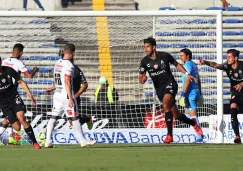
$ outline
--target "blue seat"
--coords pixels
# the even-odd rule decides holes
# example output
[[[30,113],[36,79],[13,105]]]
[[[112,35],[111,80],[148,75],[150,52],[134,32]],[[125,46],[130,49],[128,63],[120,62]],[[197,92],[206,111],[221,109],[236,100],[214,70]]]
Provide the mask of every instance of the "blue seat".
[[[188,34],[188,32],[174,32],[173,31],[172,36],[187,36]]]
[[[209,21],[205,19],[195,19],[190,22],[196,24],[202,24],[210,22]]]
[[[30,58],[26,56],[21,56],[21,60],[29,60]]]
[[[147,82],[148,84],[152,84],[153,83],[152,79],[148,79]]]
[[[171,46],[168,44],[157,44],[157,48],[169,48]]]
[[[170,32],[156,32],[156,36],[171,36],[173,34]]]
[[[232,93],[228,90],[223,90],[223,95],[228,95]]]
[[[54,72],[54,68],[50,68],[49,71],[49,72],[53,73]]]
[[[240,23],[242,21],[239,19],[226,19],[225,18],[224,23]]]
[[[209,58],[207,59],[217,59],[217,55],[209,55]]]
[[[192,22],[188,19],[179,19],[175,21],[175,23],[180,24],[190,24]]]
[[[223,55],[223,59],[226,59],[227,57],[227,55]]]
[[[236,47],[236,44],[234,43],[223,43],[223,47],[226,48],[232,48]]]
[[[239,33],[235,31],[224,31],[223,34],[225,36],[238,35]]]
[[[160,24],[171,24],[175,22],[173,21],[168,19],[166,20],[160,20]]]
[[[203,55],[192,55],[194,56],[191,58],[196,59],[198,60],[199,59],[203,59]]]
[[[44,48],[48,47],[55,48],[57,47],[56,44],[42,44],[38,47],[44,47],[42,48],[46,47]]]
[[[175,10],[175,8],[171,7],[163,7],[159,8],[159,10]]]
[[[203,48],[205,46],[203,44],[197,43],[191,43],[193,44],[188,44],[188,48]]]
[[[182,79],[180,78],[175,78],[176,82],[178,83],[182,83]]]
[[[42,20],[38,19],[40,20],[33,20],[29,22],[32,24],[47,24],[49,22],[46,20]]]
[[[50,69],[48,68],[39,68],[39,72],[42,73],[48,73]]]
[[[49,60],[58,60],[62,57],[58,56],[48,56],[44,59]]]
[[[212,24],[215,24],[216,23],[216,19],[209,19],[208,22]]]
[[[29,72],[32,72],[34,70],[31,68],[27,68]]]
[[[243,9],[240,7],[226,7],[225,10],[228,11],[239,11]]]
[[[199,31],[193,31],[189,33],[191,34],[189,35],[196,36],[205,36],[205,32]]]
[[[243,35],[243,31],[242,31],[238,33],[241,35]],[[243,20],[242,21],[243,23]]]
[[[226,10],[222,7],[210,7],[208,8],[206,9],[208,10]]]
[[[28,80],[23,80],[28,84],[37,84],[37,81],[33,79],[26,79]]]
[[[215,80],[211,78],[201,78],[200,81],[201,79],[201,83],[215,83]]]
[[[215,72],[216,70],[216,69],[209,67],[203,67],[199,69],[199,71],[204,72]]]
[[[38,80],[38,84],[52,84],[54,82],[51,80]]]
[[[18,90],[19,95],[26,95],[27,93],[26,92],[22,90]]]
[[[152,97],[153,96],[153,92],[144,92],[144,95],[147,96]]]
[[[188,45],[184,44],[176,43],[178,44],[171,44],[171,47],[174,48],[184,48]]]
[[[216,32],[215,31],[212,31],[204,33],[208,36],[216,36]]]
[[[31,90],[31,92],[30,90],[31,94],[36,95],[40,95],[45,94],[41,91],[37,90]]]
[[[238,46],[239,47],[243,47],[243,43],[239,43]]]
[[[173,67],[174,68],[170,68],[171,72],[179,72],[179,70],[177,68]]]
[[[243,59],[243,54],[240,54],[239,57],[239,59]]]
[[[230,104],[230,100],[223,100],[223,103],[226,104]]]
[[[217,90],[202,90],[202,94],[205,95],[216,95],[217,94]]]
[[[216,43],[208,43],[204,45],[204,47],[211,48],[216,48]]]
[[[43,56],[30,56],[30,60],[45,60],[45,57]]]
[[[226,83],[230,83],[230,79],[228,78],[223,78],[223,82]]]

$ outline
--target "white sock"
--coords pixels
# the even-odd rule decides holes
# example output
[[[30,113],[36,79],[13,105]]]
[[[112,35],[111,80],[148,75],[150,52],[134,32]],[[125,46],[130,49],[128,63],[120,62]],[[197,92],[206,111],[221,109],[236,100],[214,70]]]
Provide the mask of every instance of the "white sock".
[[[56,119],[50,118],[49,122],[48,120],[46,135],[46,142],[44,143],[48,144],[46,145],[51,144],[51,137],[52,131],[54,127],[54,125],[56,121]]]
[[[2,135],[7,128],[5,128],[1,126],[0,129],[0,137]]]
[[[10,137],[13,137],[13,128],[12,127],[8,127],[7,130],[8,133]]]
[[[86,140],[84,136],[82,128],[80,123],[79,120],[76,120],[72,122],[73,124],[73,129],[77,134],[79,137],[80,143],[85,142],[83,141],[87,141]]]

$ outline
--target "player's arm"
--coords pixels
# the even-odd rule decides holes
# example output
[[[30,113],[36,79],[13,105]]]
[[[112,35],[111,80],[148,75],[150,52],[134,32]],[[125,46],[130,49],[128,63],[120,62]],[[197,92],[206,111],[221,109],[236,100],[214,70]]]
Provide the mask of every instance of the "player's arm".
[[[34,105],[36,105],[35,99],[33,97],[33,95],[32,95],[28,86],[22,78],[20,78],[18,82],[25,91],[31,100],[32,101],[32,105],[36,106]]]
[[[87,82],[83,82],[85,83],[82,83],[80,88],[78,92],[75,94],[75,98],[77,98],[84,92],[85,92],[88,87],[88,83]]]
[[[219,63],[204,60],[200,59],[199,61],[201,65],[205,65],[204,64],[213,68],[222,70],[223,69],[223,65],[221,64],[217,64]]]
[[[39,69],[36,67],[34,67],[32,72],[29,72],[27,68],[23,62],[21,61],[18,62],[19,71],[25,75],[25,76],[29,78],[33,78],[36,73],[37,73]]]
[[[139,70],[139,77],[138,75],[139,81],[142,85],[143,84],[147,81],[146,71],[146,67],[142,59]]]
[[[78,98],[81,94],[87,90],[88,86],[88,84],[84,75],[82,71],[78,68],[79,70],[79,77],[77,78],[81,79],[81,86],[79,90],[75,95],[75,98]]]
[[[46,94],[52,95],[50,94],[54,91],[55,91],[56,88],[54,84],[53,87],[49,88],[45,90]]]
[[[72,107],[70,108],[74,107],[74,101],[72,96],[71,85],[71,78],[73,77],[73,73],[74,67],[72,64],[70,65],[66,68],[64,80],[65,87],[69,100],[69,107]]]

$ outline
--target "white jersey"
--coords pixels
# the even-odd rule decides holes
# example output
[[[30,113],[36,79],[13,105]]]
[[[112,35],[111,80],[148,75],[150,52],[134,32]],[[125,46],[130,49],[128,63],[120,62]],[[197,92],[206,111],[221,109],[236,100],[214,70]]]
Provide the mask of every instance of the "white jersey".
[[[28,72],[28,70],[24,63],[22,63],[24,62],[16,58],[12,57],[5,59],[2,61],[2,66],[5,66],[13,68],[14,70],[20,74],[20,73],[24,73]]]
[[[65,86],[65,77],[67,76],[71,77],[71,83],[72,95],[73,93],[72,83],[72,79],[74,72],[74,65],[68,60],[59,59],[56,63],[54,69],[54,80],[55,86],[56,88],[55,93],[60,93],[64,95],[68,95],[67,94]]]

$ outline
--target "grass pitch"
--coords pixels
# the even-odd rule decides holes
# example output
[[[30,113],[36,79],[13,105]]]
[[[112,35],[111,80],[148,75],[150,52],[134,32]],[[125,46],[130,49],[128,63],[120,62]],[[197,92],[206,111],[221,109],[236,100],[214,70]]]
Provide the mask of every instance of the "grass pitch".
[[[243,171],[243,166],[242,162],[243,156],[243,145],[229,145],[195,144],[167,144],[149,145],[109,144],[99,144],[94,146],[86,148],[82,148],[78,145],[57,145],[56,148],[50,149],[45,149],[37,150],[33,149],[32,145],[12,146],[4,146],[0,147],[0,169],[6,171],[85,171],[163,171],[232,171]]]

